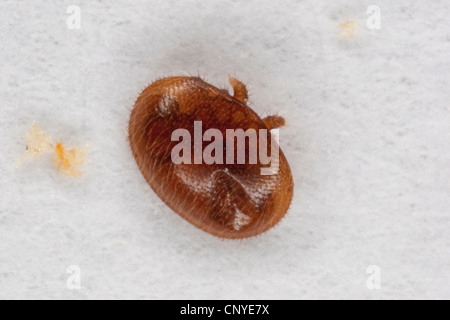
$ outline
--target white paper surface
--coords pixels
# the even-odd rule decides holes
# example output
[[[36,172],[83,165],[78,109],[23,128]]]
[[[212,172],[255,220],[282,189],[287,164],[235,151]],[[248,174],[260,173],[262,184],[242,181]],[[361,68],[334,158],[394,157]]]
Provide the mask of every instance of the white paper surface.
[[[69,1],[1,1],[0,6],[0,144],[0,298],[44,298],[85,299],[110,298],[191,299],[280,299],[329,298],[333,299],[450,298],[450,89],[450,3],[445,1],[318,1],[76,1],[81,11],[80,30],[67,28]],[[146,184],[132,156],[127,140],[127,119],[135,100],[145,86],[161,76],[201,74],[210,84],[228,88],[227,75],[233,75],[248,84],[252,108],[261,115],[276,114],[286,117],[287,126],[281,130],[280,141],[294,176],[295,190],[291,208],[279,225],[263,235],[243,241],[224,241],[197,229],[166,207]],[[50,153],[18,169],[13,164],[25,151],[25,134],[33,121],[66,146],[88,145],[88,152],[81,179],[64,178],[53,168]],[[370,4],[380,7],[380,29],[370,30],[366,24]],[[340,24],[352,19],[359,22],[354,38],[340,38]],[[380,289],[368,289],[379,271]],[[77,271],[81,271],[79,291],[72,286]]]

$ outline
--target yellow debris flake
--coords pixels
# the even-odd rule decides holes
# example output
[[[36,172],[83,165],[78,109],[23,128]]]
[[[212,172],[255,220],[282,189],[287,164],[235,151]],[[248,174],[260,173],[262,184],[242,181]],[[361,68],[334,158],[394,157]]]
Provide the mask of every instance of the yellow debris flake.
[[[83,165],[85,158],[85,152],[84,148],[79,147],[75,147],[69,150],[65,148],[61,142],[58,142],[55,148],[54,155],[54,164],[60,172],[73,177],[77,177],[81,176],[81,172],[78,169],[79,166]]]
[[[358,28],[358,21],[356,20],[349,20],[340,24],[339,25],[339,26],[341,30],[340,34],[340,38],[344,38],[351,39],[353,38]]]
[[[15,163],[19,166],[21,165],[26,161],[31,161],[36,159],[43,153],[49,150],[53,147],[51,137],[44,131],[34,122],[33,123],[26,135],[26,153]]]

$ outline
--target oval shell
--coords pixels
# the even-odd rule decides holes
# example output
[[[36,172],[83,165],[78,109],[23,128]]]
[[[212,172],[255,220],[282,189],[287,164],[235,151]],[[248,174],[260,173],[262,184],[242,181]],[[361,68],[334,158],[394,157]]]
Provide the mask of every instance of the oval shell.
[[[203,134],[209,128],[219,129],[222,133],[225,142],[226,129],[271,129],[284,125],[284,119],[273,115],[262,120],[247,104],[247,91],[244,84],[233,78],[229,79],[234,91],[233,97],[226,90],[217,88],[196,77],[181,77],[166,77],[150,84],[139,96],[131,113],[129,124],[129,143],[139,168],[146,180],[157,195],[172,209],[182,217],[199,228],[216,236],[224,238],[244,238],[260,234],[278,223],[288,209],[293,195],[293,180],[289,166],[283,153],[279,149],[279,164],[277,174],[261,175],[261,168],[268,167],[259,161],[255,163],[235,164],[200,164],[174,163],[171,158],[172,148],[180,142],[171,140],[173,131],[184,127],[194,138],[194,121],[202,121]],[[268,135],[269,145],[276,142]],[[209,142],[203,142],[203,151]],[[251,147],[246,144],[246,152]]]

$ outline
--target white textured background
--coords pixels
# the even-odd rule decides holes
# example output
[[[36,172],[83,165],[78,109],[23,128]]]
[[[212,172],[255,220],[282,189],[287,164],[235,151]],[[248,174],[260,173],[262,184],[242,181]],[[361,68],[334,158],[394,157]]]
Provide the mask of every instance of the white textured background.
[[[283,299],[314,298],[450,298],[450,3],[446,1],[340,1],[336,4],[320,1],[0,1],[0,193],[0,298],[260,298]],[[253,108],[262,115],[277,113],[287,118],[287,126],[281,130],[281,144],[292,168],[296,189],[290,211],[277,227],[258,237],[242,241],[224,241],[194,228],[166,207],[144,181],[131,154],[127,140],[127,118],[137,96],[146,85],[160,76],[198,74],[214,85],[225,86],[228,73],[236,76],[248,84]],[[25,134],[33,121],[69,146],[90,145],[83,177],[74,180],[60,176],[51,165],[51,153],[17,170],[13,164],[25,149]],[[81,7],[81,30],[68,30],[66,8],[73,3]],[[82,290],[69,290],[66,286],[68,265],[80,266]],[[366,25],[368,5],[378,5],[381,10],[381,30],[369,30]],[[340,39],[338,24],[356,18],[360,24],[354,39]],[[369,290],[366,285],[369,265],[381,267],[381,290]]]

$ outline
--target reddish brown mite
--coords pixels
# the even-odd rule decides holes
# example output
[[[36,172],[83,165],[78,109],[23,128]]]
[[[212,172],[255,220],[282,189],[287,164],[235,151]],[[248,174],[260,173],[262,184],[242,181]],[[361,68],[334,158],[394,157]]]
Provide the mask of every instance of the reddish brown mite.
[[[173,131],[180,128],[186,129],[194,136],[194,121],[202,121],[203,132],[210,128],[219,129],[223,134],[224,141],[226,129],[273,129],[284,125],[284,118],[277,116],[271,116],[261,119],[247,104],[248,96],[246,86],[230,76],[229,81],[234,91],[233,97],[225,90],[216,88],[197,77],[180,77],[162,78],[149,85],[139,96],[131,113],[129,125],[129,140],[133,154],[143,175],[156,194],[171,208],[182,217],[199,228],[216,236],[224,238],[244,238],[260,234],[275,225],[285,214],[290,204],[293,193],[293,181],[289,165],[281,150],[279,150],[279,169],[275,175],[261,175],[260,169],[270,165],[264,165],[258,160],[256,164],[249,164],[247,155],[245,164],[204,164],[173,163],[171,156],[172,148],[179,143],[171,139]],[[270,153],[271,138],[269,134],[268,141]],[[203,151],[209,142],[203,142]],[[250,148],[248,143],[245,150]]]

